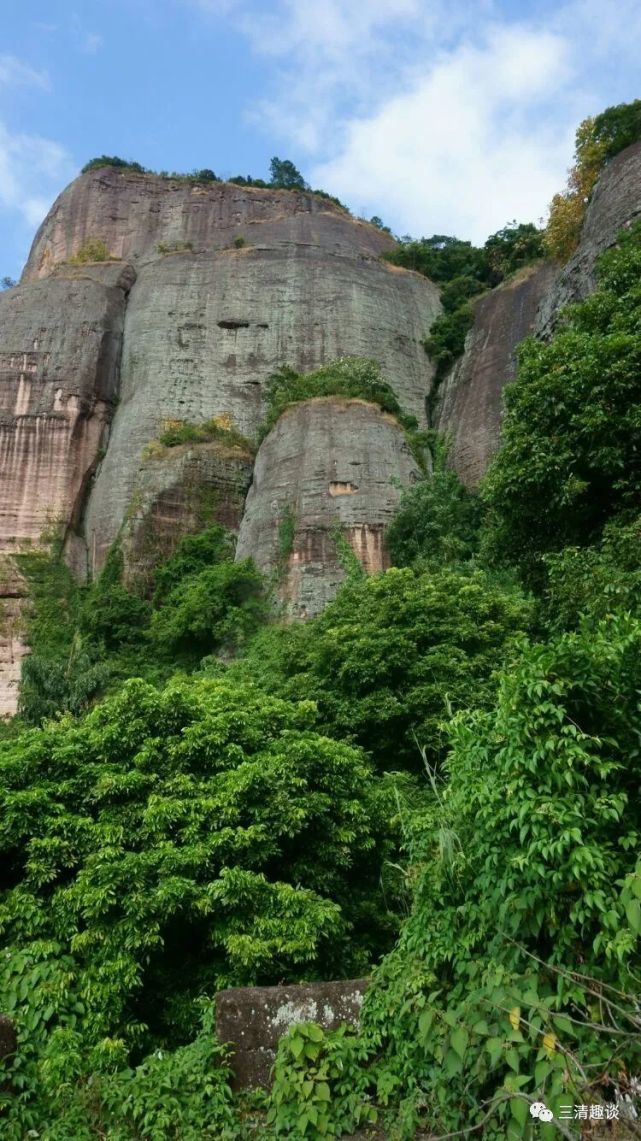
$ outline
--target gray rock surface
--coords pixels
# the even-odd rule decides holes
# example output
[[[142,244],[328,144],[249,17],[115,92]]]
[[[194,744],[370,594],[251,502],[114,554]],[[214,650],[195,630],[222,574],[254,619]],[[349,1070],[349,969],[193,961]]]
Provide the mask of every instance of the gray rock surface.
[[[19,680],[22,660],[28,652],[22,633],[22,613],[28,593],[27,586],[10,556],[2,556],[0,560],[0,718],[11,716],[16,710]]]
[[[177,417],[194,422],[227,413],[245,436],[253,437],[264,415],[263,390],[270,374],[284,363],[307,372],[340,355],[375,356],[403,406],[425,424],[425,404],[433,371],[420,341],[440,308],[437,290],[428,280],[408,271],[397,272],[370,256],[358,245],[366,228],[352,223],[354,244],[350,253],[331,249],[335,215],[314,215],[320,231],[326,222],[330,227],[325,243],[307,244],[167,256],[141,269],[129,298],[125,326],[120,402],[114,418],[107,455],[91,494],[86,515],[86,536],[98,535],[95,566],[100,566],[127,510],[145,443],[159,435],[163,419]]]
[[[181,537],[200,530],[217,521],[233,533],[238,531],[253,467],[253,455],[238,447],[215,441],[167,448],[153,447],[140,465],[122,536],[126,583],[146,592],[153,586],[154,567],[172,553]]]
[[[538,305],[554,283],[558,271],[554,265],[545,263],[535,267],[529,267],[504,284],[481,297],[474,305],[475,322],[466,339],[465,351],[440,386],[435,408],[434,425],[439,431],[448,435],[451,441],[450,461],[464,484],[471,489],[477,486],[498,446],[502,413],[502,396],[505,385],[514,379],[516,364],[515,350],[518,344],[533,331]]]
[[[585,299],[596,287],[595,264],[598,257],[603,251],[613,245],[620,230],[641,217],[641,143],[636,143],[622,151],[605,168],[596,186],[587,210],[579,247],[574,255],[560,273],[554,287],[550,289],[542,301],[536,323],[536,334],[548,338],[553,331],[564,305]]]
[[[38,541],[44,530],[78,521],[84,488],[97,454],[117,394],[126,293],[133,277],[123,266],[100,266],[82,273],[74,270],[0,293],[0,550],[10,550],[24,542]]]
[[[136,264],[162,259],[158,246],[174,248],[190,244],[195,253],[224,249],[240,236],[253,246],[290,248],[299,245],[322,245],[328,253],[375,257],[394,247],[394,240],[378,228],[352,220],[348,213],[324,198],[306,192],[242,187],[227,183],[196,184],[113,168],[101,168],[80,176],[61,193],[37,233],[23,275],[23,281],[49,275],[56,266],[74,256],[88,238],[102,240],[111,255]]]
[[[296,1023],[314,1021],[327,1030],[336,1029],[342,1022],[358,1026],[363,999],[369,979],[357,979],[286,986],[231,988],[216,994],[216,1030],[219,1040],[230,1045],[233,1051],[232,1066],[235,1088],[269,1087],[271,1068],[273,1064],[279,1039]]]
[[[284,412],[259,449],[238,540],[237,559],[252,556],[261,571],[279,576],[278,593],[289,615],[304,617],[316,615],[334,596],[345,575],[336,547],[335,536],[338,530],[349,543],[368,573],[378,572],[389,565],[383,535],[398,506],[402,487],[418,479],[421,473],[403,431],[395,418],[374,405],[360,400],[325,397],[293,405]],[[284,544],[288,529],[291,541]]]

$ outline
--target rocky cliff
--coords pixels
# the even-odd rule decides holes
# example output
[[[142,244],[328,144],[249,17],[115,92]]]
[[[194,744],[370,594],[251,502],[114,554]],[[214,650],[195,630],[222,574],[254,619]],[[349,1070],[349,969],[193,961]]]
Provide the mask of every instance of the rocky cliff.
[[[288,408],[262,444],[255,462],[239,434],[254,441],[265,412],[265,386],[271,373],[285,363],[304,373],[342,355],[376,358],[404,410],[425,426],[434,370],[421,344],[440,308],[438,290],[427,278],[380,261],[394,241],[378,228],[353,219],[336,204],[311,193],[175,180],[104,167],[81,176],[61,194],[37,233],[20,285],[0,296],[0,553],[7,554],[55,529],[65,535],[67,557],[78,577],[98,572],[114,539],[122,541],[128,581],[146,582],[157,559],[170,551],[181,534],[216,519],[239,532],[238,558],[250,554],[275,581],[289,614],[313,615],[332,597],[343,575],[340,534],[369,572],[386,566],[384,530],[396,508],[401,487],[419,476],[416,460],[398,421],[363,401],[326,398]],[[547,264],[528,271],[478,300],[464,355],[443,383],[434,406],[434,424],[453,438],[453,463],[468,486],[477,485],[499,438],[503,386],[514,376],[516,344],[534,329],[547,336],[566,300],[583,296],[594,286],[594,261],[622,226],[641,214],[641,144],[621,153],[606,169],[590,203],[579,251],[560,273]],[[25,586],[6,557],[0,584],[0,710],[13,709],[22,646],[19,621]],[[233,425],[235,438],[168,448],[157,442],[169,423],[212,420]],[[106,260],[88,263],[92,250]]]
[[[237,558],[253,557],[260,570],[278,575],[277,590],[291,616],[306,617],[316,615],[334,595],[345,575],[344,560],[337,546],[337,536],[349,544],[367,573],[374,573],[388,566],[383,533],[397,510],[401,489],[419,478],[420,470],[398,420],[365,401],[326,397],[294,405],[284,413],[259,449],[238,539]]]
[[[545,337],[551,335],[563,306],[586,297],[595,287],[595,263],[600,253],[613,244],[619,231],[641,215],[641,144],[635,144],[619,154],[604,170],[588,208],[578,250],[566,266],[559,270],[545,264],[534,270],[527,270],[476,301],[474,325],[467,338],[464,355],[455,365],[440,387],[434,413],[434,426],[452,438],[452,463],[464,483],[474,489],[478,484],[499,441],[503,388],[514,378],[516,365],[515,350],[521,340],[532,333]]]
[[[215,519],[237,529],[253,465],[249,452],[212,443],[164,450],[156,442],[169,421],[201,422],[219,417],[253,440],[264,415],[264,389],[271,372],[285,364],[305,372],[346,354],[376,357],[404,409],[424,424],[433,371],[421,343],[440,307],[437,289],[425,278],[380,262],[380,254],[394,245],[391,237],[316,194],[174,180],[104,167],[81,176],[61,194],[37,233],[20,285],[0,298],[0,481],[0,551],[9,551],[56,528],[66,533],[67,557],[79,577],[99,570],[114,539],[121,537],[129,579],[145,580],[159,553],[166,554],[182,532]],[[375,457],[382,471],[399,475],[404,436],[371,409],[347,415],[352,430],[337,437],[316,427],[306,445],[330,449],[322,458],[326,497],[332,470],[342,468],[359,430],[358,455]],[[363,558],[382,565],[381,528],[389,513],[361,483],[354,526],[363,528]],[[314,612],[331,593],[341,572],[332,559],[324,585],[322,563],[316,558],[316,597],[295,598],[294,578],[288,587],[293,610]],[[298,417],[292,415],[263,448],[263,455],[299,448]],[[301,526],[318,489],[313,456],[308,456],[303,481],[297,471]],[[108,256],[106,262],[84,263],[92,246]],[[251,514],[255,527],[264,503]]]
[[[536,267],[529,267],[510,280],[479,299],[474,306],[474,324],[466,339],[465,352],[439,387],[434,416],[434,426],[451,440],[450,459],[463,483],[470,488],[478,486],[492,456],[497,449],[500,432],[503,387],[514,378],[516,367],[515,349],[522,339],[532,333],[539,305],[555,282],[557,271],[551,264],[542,264]]]

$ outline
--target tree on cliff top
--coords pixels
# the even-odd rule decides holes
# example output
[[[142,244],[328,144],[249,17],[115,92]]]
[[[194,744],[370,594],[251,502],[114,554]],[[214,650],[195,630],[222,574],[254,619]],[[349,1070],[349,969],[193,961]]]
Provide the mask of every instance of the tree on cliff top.
[[[276,187],[281,188],[304,190],[308,190],[309,187],[302,175],[290,160],[282,160],[275,156],[270,161],[271,184]]]

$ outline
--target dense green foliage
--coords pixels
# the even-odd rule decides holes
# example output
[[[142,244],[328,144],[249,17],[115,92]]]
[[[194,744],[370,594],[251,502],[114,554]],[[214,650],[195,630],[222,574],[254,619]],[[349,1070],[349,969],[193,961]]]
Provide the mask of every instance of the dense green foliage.
[[[306,190],[310,189],[304,178],[291,160],[282,160],[275,156],[270,160],[270,166],[271,184],[279,188]]]
[[[420,772],[422,765],[418,746],[426,748],[432,764],[443,754],[445,743],[442,724],[453,710],[489,703],[494,691],[493,673],[507,653],[512,636],[527,627],[530,609],[518,593],[496,585],[480,571],[435,568],[420,572],[400,567],[380,576],[352,579],[318,619],[303,626],[269,629],[257,637],[246,656],[231,671],[253,678],[268,690],[287,696],[304,696],[317,702],[322,730],[363,744],[382,769],[408,768]]]
[[[600,288],[590,299],[568,310],[564,326],[549,345],[532,339],[522,345],[517,381],[506,390],[506,415],[503,427],[503,444],[486,479],[484,497],[492,516],[486,545],[496,558],[517,564],[529,581],[536,582],[543,574],[542,555],[566,546],[589,545],[598,540],[605,523],[615,515],[637,514],[641,487],[641,286],[641,228],[637,225],[622,235],[619,245],[601,256],[598,271]]]
[[[503,678],[495,712],[462,715],[453,722],[447,780],[415,836],[420,871],[414,914],[378,975],[375,989],[369,997],[365,1028],[373,1050],[385,1052],[382,1073],[420,1111],[423,1106],[435,1131],[474,1126],[496,1107],[483,1135],[503,1137],[511,1117],[514,1136],[527,1136],[527,1100],[539,1097],[558,1114],[561,1104],[613,1099],[613,1085],[620,1072],[635,1073],[641,1059],[641,1036],[626,1037],[632,1010],[615,1009],[620,996],[634,992],[638,955],[640,877],[637,865],[640,844],[638,718],[641,624],[623,618],[606,620],[590,632],[566,635],[548,644],[524,648],[518,668]],[[596,1075],[589,1091],[586,1071]]]
[[[433,566],[459,565],[468,562],[474,555],[478,546],[480,522],[480,506],[478,498],[466,490],[453,470],[447,466],[447,452],[442,448],[435,447],[433,451],[434,457],[433,470],[427,478],[402,491],[399,508],[387,532],[387,543],[395,565],[410,566],[420,561]]]
[[[80,589],[59,557],[33,552],[19,556],[19,564],[30,585],[31,603],[25,631],[33,652],[23,661],[19,711],[24,722],[34,726],[62,712],[82,713],[98,694],[132,676],[142,676],[153,682],[165,682],[178,666],[191,671],[204,656],[219,653],[227,656],[236,653],[264,620],[267,612],[267,589],[251,560],[234,561],[234,542],[220,525],[214,525],[196,535],[184,536],[171,556],[156,568],[153,599],[143,598],[133,586],[123,586],[123,556],[118,544],[110,551],[104,569],[94,582]]]
[[[424,342],[426,350],[436,366],[434,396],[439,384],[453,363],[463,352],[466,335],[473,323],[474,315],[470,299],[489,288],[494,287],[515,271],[541,258],[544,252],[544,234],[532,224],[513,222],[488,238],[482,249],[452,236],[438,235],[418,240],[403,239],[396,249],[381,256],[392,263],[424,274],[441,286],[442,313],[434,322]]]
[[[416,418],[404,416],[393,389],[382,377],[380,366],[376,361],[357,357],[347,357],[338,359],[311,373],[302,374],[289,367],[283,367],[271,376],[267,389],[267,416],[261,431],[262,436],[266,435],[289,405],[315,398],[337,395],[349,398],[359,398],[379,405],[382,409],[395,415],[404,426],[416,428]]]
[[[140,680],[131,682],[78,723],[65,719],[0,745],[3,831],[0,924],[6,955],[0,977],[0,1003],[16,1020],[27,1087],[14,1112],[23,1125],[47,1108],[37,1091],[41,1081],[49,1097],[56,1096],[48,1072],[51,1044],[69,1051],[67,1081],[80,1082],[90,1066],[120,1062],[158,1043],[164,1048],[189,1039],[198,1027],[198,996],[222,986],[288,977],[361,973],[395,928],[389,875],[383,892],[380,877],[385,855],[392,850],[396,809],[392,785],[373,776],[358,750],[320,736],[314,728],[315,707],[267,697],[255,688],[214,679],[173,681],[163,693]],[[41,960],[53,964],[36,972]]]
[[[368,578],[340,530],[333,536],[347,573],[344,585],[320,617],[298,624],[269,619],[266,589],[251,562],[233,563],[233,539],[219,526],[182,539],[144,595],[126,583],[118,545],[95,583],[79,589],[59,560],[34,552],[18,556],[33,599],[27,633],[34,651],[22,670],[21,717],[0,736],[0,1007],[17,1022],[19,1047],[0,1080],[0,1133],[10,1141],[112,1141],[246,1141],[255,1136],[315,1141],[381,1125],[393,1141],[425,1135],[526,1139],[583,1136],[584,1122],[561,1112],[563,1107],[640,1112],[641,1029],[638,1005],[641,923],[640,705],[641,681],[641,227],[632,227],[600,261],[598,293],[570,309],[551,343],[526,342],[509,396],[503,444],[478,498],[462,489],[431,432],[432,468],[402,496],[387,538],[396,567]],[[360,1030],[300,1024],[281,1038],[270,1091],[246,1108],[229,1090],[227,1060],[214,1036],[211,997],[220,985],[361,974],[382,957],[367,996]],[[452,319],[477,292],[540,254],[540,232],[512,225],[481,249],[440,237],[406,249],[439,284]],[[372,401],[415,431],[375,364],[348,357],[306,377],[284,368],[270,380],[268,425],[294,402],[333,395]],[[611,156],[637,127],[638,107],[613,109],[582,127],[583,156]],[[281,563],[290,553],[297,520],[291,507],[275,522]],[[207,426],[176,424],[165,446],[189,442]],[[533,1122],[529,1107],[539,1100],[551,1108],[555,1123]],[[456,351],[444,324],[441,350]],[[515,570],[532,594],[515,586]]]

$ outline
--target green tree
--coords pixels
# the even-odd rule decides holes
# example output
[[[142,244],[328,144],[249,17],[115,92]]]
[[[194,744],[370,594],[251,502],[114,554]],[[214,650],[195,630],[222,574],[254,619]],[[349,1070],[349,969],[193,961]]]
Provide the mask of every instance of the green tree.
[[[279,188],[305,190],[309,189],[308,185],[301,174],[295,166],[290,160],[282,160],[276,156],[271,159],[270,164],[271,184]]]
[[[252,560],[248,559],[241,562],[225,561],[187,576],[169,592],[161,608],[153,612],[150,629],[151,643],[166,655],[177,655],[184,664],[196,665],[203,656],[216,650],[234,651],[247,640],[267,618],[267,605],[263,581]]]
[[[598,269],[599,289],[591,298],[568,310],[565,324],[549,345],[530,339],[520,349],[517,381],[506,389],[502,445],[485,479],[482,495],[490,511],[486,545],[493,558],[516,564],[529,582],[540,585],[544,578],[543,555],[568,545],[585,546],[598,541],[605,524],[611,517],[628,512],[637,513],[641,483],[641,340],[638,335],[641,319],[641,229],[638,225],[621,235],[618,246],[601,256]]]
[[[477,498],[466,490],[453,470],[447,467],[445,455],[437,459],[432,473],[411,487],[403,490],[398,511],[386,534],[386,541],[394,563],[401,566],[410,566],[418,560],[423,560],[431,565],[442,565],[465,562],[471,558],[477,548],[480,523],[480,506]]]
[[[426,748],[431,764],[443,757],[445,741],[442,726],[452,710],[491,703],[495,687],[491,676],[507,653],[511,637],[529,623],[529,607],[518,593],[497,585],[481,572],[436,568],[418,573],[408,568],[395,568],[381,575],[349,581],[321,616],[299,627],[270,628],[256,638],[245,659],[231,670],[285,696],[303,695],[317,702],[322,728],[331,734],[356,741],[370,752],[378,768],[421,770],[417,743]]]
[[[484,251],[489,269],[497,283],[515,271],[543,257],[545,253],[545,232],[531,223],[518,223],[514,220],[496,233],[490,236],[485,242]]]
[[[395,926],[393,878],[380,876],[395,847],[397,810],[392,786],[373,775],[359,750],[323,737],[314,729],[315,710],[311,702],[290,703],[264,695],[257,688],[215,679],[175,680],[162,692],[140,680],[131,681],[76,724],[70,718],[0,743],[1,869],[0,876],[0,1009],[10,1012],[18,1028],[23,1116],[45,1096],[62,1099],[94,1069],[125,1065],[130,1051],[181,1044],[197,1033],[200,1019],[198,997],[224,986],[359,973],[388,945]]]
[[[460,714],[451,727],[452,751],[447,763],[448,783],[440,786],[433,804],[415,821],[411,843],[416,889],[414,910],[396,946],[377,971],[365,1008],[364,1029],[380,1090],[405,1110],[409,1138],[419,1126],[437,1134],[466,1127],[491,1138],[528,1137],[528,1101],[542,1099],[558,1115],[561,1104],[611,1101],[641,1063],[641,1044],[634,995],[640,966],[641,812],[637,792],[640,768],[638,691],[641,686],[641,623],[624,615],[542,645],[523,646],[519,663],[503,676],[495,711]]]

